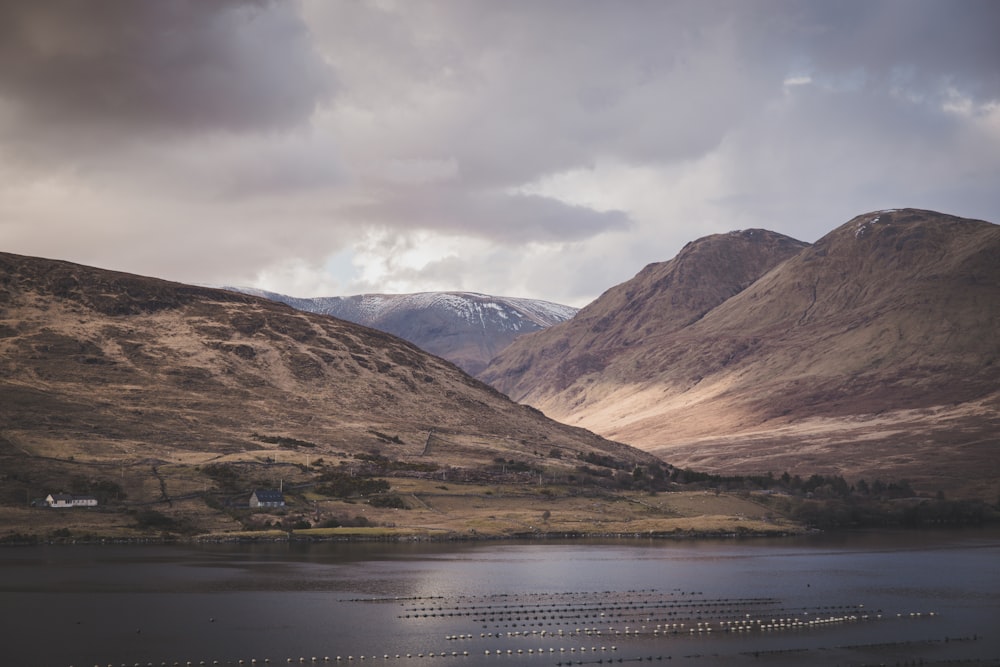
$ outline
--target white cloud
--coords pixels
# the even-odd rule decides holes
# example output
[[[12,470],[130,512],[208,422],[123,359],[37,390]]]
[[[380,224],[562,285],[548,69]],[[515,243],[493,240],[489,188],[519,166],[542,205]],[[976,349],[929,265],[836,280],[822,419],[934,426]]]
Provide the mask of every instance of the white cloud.
[[[346,285],[335,279],[332,275],[326,262],[315,263],[296,258],[289,258],[268,266],[259,271],[251,282],[243,285],[230,285],[236,287],[255,287],[269,291],[306,298],[311,297],[337,295],[342,294]]]

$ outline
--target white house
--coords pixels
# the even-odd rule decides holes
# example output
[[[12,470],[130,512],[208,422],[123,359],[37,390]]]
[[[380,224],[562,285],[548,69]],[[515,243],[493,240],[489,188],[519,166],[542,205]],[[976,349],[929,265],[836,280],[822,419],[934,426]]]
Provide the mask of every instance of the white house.
[[[257,489],[251,495],[249,502],[250,507],[255,508],[261,508],[284,507],[285,503],[282,491],[270,489],[269,490]]]
[[[46,503],[49,507],[56,508],[83,507],[93,507],[98,505],[98,501],[95,497],[87,495],[74,495],[57,493],[55,494],[49,494],[46,498]]]

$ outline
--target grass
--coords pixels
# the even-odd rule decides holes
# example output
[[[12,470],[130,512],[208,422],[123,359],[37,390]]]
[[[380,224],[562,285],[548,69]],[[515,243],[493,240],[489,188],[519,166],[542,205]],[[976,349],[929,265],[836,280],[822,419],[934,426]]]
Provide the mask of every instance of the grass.
[[[45,541],[56,535],[86,538],[131,539],[240,539],[458,539],[561,536],[742,534],[794,533],[800,527],[777,512],[740,496],[700,491],[651,492],[598,486],[594,481],[556,482],[557,474],[545,478],[509,476],[504,483],[466,483],[440,477],[381,477],[390,483],[389,493],[401,499],[406,508],[376,507],[364,497],[332,498],[302,484],[314,483],[324,471],[339,470],[341,461],[356,465],[354,459],[327,453],[323,467],[310,466],[279,450],[266,449],[210,455],[176,450],[162,458],[92,461],[66,455],[66,451],[47,451],[60,457],[6,457],[10,487],[6,505],[0,505],[0,537],[26,534]],[[94,510],[59,510],[26,507],[26,499],[43,496],[45,490],[67,489],[67,480],[82,477],[119,483],[126,497]],[[284,484],[286,508],[252,512],[246,505],[252,487],[275,487]],[[210,474],[209,464],[223,466],[227,475]]]
[[[345,537],[374,539],[379,538],[396,538],[412,536],[425,536],[429,534],[411,529],[378,527],[338,527],[334,528],[321,528],[299,529],[292,531],[292,537],[325,538]]]
[[[731,495],[692,491],[653,494],[635,491],[608,491],[589,487],[525,484],[462,484],[423,479],[391,478],[391,492],[403,499],[406,509],[374,507],[363,498],[331,499],[311,492],[286,494],[287,507],[262,512],[223,506],[212,507],[199,497],[148,504],[111,506],[97,510],[0,507],[0,521],[8,535],[27,534],[45,540],[55,535],[116,539],[156,539],[164,537],[165,531],[137,523],[137,513],[152,510],[173,520],[169,533],[180,539],[225,540],[262,539],[460,539],[562,536],[764,534],[797,532],[800,527],[752,501]],[[160,468],[168,486],[187,490],[195,485],[188,470],[179,476],[167,466]],[[340,527],[294,527],[302,522],[318,526],[333,519],[341,521]]]
[[[402,534],[451,535],[455,537],[507,537],[531,535],[552,535],[685,534],[758,533],[765,534],[794,532],[799,529],[794,523],[772,515],[773,511],[749,500],[730,495],[700,492],[661,493],[656,495],[632,491],[583,495],[573,488],[530,487],[521,486],[440,484],[431,480],[393,480],[392,491],[403,498],[409,509],[382,509],[365,506],[355,506],[369,520]]]

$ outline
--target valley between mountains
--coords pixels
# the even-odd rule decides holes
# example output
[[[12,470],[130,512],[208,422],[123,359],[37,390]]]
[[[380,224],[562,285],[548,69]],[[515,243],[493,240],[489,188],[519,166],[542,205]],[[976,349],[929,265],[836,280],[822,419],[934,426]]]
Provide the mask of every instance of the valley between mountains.
[[[388,333],[257,295],[185,285],[46,259],[0,254],[0,540],[163,539],[471,539],[538,536],[787,534],[811,527],[979,522],[995,517],[1000,494],[998,332],[1000,308],[1000,226],[906,208],[860,215],[811,245],[762,229],[696,239],[669,262],[651,265],[578,312],[530,300],[506,301],[533,325],[507,327],[516,332],[475,379],[445,359]],[[410,330],[466,341],[449,333],[438,309],[432,317],[409,300]],[[58,492],[96,498],[97,508],[60,510],[32,506]],[[285,506],[253,509],[247,504],[253,489],[280,490]],[[494,296],[473,295],[476,309],[499,312]],[[463,342],[440,353],[467,355],[472,348]],[[470,301],[457,293],[424,302]]]

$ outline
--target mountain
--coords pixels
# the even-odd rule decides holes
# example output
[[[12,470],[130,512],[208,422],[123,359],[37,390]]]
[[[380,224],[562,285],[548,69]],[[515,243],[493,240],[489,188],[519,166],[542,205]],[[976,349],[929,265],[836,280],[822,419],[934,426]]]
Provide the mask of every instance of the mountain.
[[[228,287],[233,290],[260,296],[287,304],[299,310],[328,315],[380,330],[402,338],[431,353],[451,361],[470,374],[481,372],[493,357],[521,335],[540,330],[573,317],[578,310],[572,307],[539,300],[495,296],[466,292],[435,292],[391,295],[383,294],[368,294],[343,297],[298,298],[252,288]]]
[[[758,230],[708,237],[688,245],[672,261],[647,267],[633,279],[608,291],[572,320],[512,344],[479,376],[516,399],[534,405],[550,416],[654,452],[682,466],[728,473],[839,473],[851,478],[906,478],[923,487],[997,498],[1000,471],[1000,335],[1000,226],[912,208],[869,213],[850,220],[810,246]]]
[[[595,382],[603,387],[612,377],[619,385],[658,377],[661,371],[641,358],[645,351],[655,349],[672,335],[704,317],[706,313],[744,289],[771,268],[803,249],[807,244],[773,232],[755,229],[710,236],[687,244],[672,261],[647,265],[634,279],[610,289],[578,313],[572,321],[557,326],[509,348],[480,377],[517,400],[537,404],[565,417],[563,406],[570,407],[577,401],[588,403],[584,396]],[[623,367],[615,361],[635,356],[639,357]]]
[[[660,464],[649,454],[553,421],[463,373],[457,367],[389,334],[253,296],[102,270],[63,262],[0,253],[0,499],[0,504],[18,503],[42,489],[69,489],[73,480],[118,480],[119,465],[129,499],[171,498],[208,489],[203,466],[219,462],[238,466],[245,484],[264,483],[276,458],[286,463],[285,480],[305,475],[305,466],[320,463],[347,465],[357,456],[389,458],[407,470],[437,470],[470,475],[494,469],[498,460],[519,468],[576,473],[581,459],[616,460],[626,467]]]

